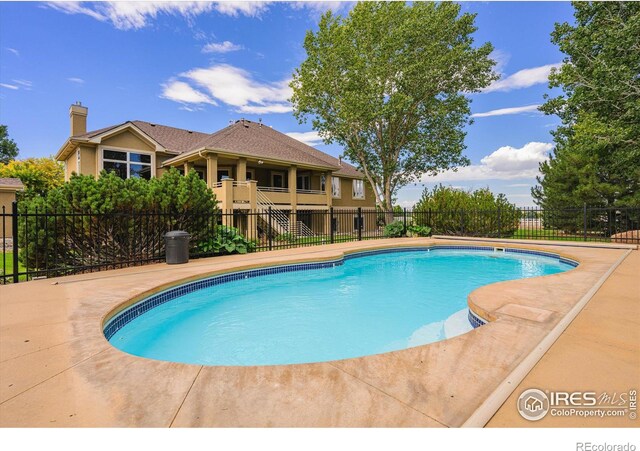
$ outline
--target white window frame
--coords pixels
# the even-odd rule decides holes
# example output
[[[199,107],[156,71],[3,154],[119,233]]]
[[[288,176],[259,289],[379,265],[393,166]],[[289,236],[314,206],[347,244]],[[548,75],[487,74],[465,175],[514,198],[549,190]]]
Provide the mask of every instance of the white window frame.
[[[341,179],[338,177],[333,176],[331,179],[331,183],[332,195],[333,198],[340,199],[341,197]]]
[[[360,200],[364,200],[365,198],[365,193],[364,180],[358,179],[353,179],[352,184],[352,198],[355,199]],[[360,190],[357,189],[357,185],[359,185]]]
[[[156,159],[155,152],[130,148],[125,148],[114,146],[102,146],[98,146],[98,173],[104,169],[104,161],[110,162],[127,163],[127,179],[130,178],[130,164],[136,164],[151,166],[151,176],[152,178],[156,177]],[[127,161],[104,159],[104,150],[111,150],[119,152],[127,152]],[[131,153],[150,155],[151,159],[149,163],[131,162],[129,155]]]
[[[252,169],[247,168],[246,170],[246,174],[245,176],[247,181],[250,180],[256,180],[255,177],[255,169],[250,168]]]

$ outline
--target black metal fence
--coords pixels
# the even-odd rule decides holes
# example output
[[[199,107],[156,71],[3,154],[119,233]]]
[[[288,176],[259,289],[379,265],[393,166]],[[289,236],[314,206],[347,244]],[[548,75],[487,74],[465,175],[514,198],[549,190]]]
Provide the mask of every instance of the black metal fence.
[[[477,237],[609,242],[640,244],[640,208],[598,208],[584,207],[558,210],[544,210],[532,208],[481,210],[467,210],[383,211],[371,209],[324,209],[291,211],[272,208],[263,210],[205,211],[162,211],[103,213],[80,211],[24,210],[15,202],[9,212],[3,206],[0,225],[2,234],[0,265],[0,283],[15,283],[36,278],[52,277],[134,266],[165,261],[164,234],[171,230],[184,230],[190,233],[190,257],[195,258],[237,253],[243,253],[392,237],[440,235]]]

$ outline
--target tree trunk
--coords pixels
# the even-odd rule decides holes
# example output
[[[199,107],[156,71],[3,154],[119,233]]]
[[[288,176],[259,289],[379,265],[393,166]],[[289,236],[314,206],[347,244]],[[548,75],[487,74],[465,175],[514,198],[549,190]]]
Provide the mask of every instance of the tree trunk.
[[[385,220],[385,224],[391,224],[394,220],[392,200],[392,195],[390,187],[388,181],[385,185],[384,196],[384,204],[385,216],[384,214]]]

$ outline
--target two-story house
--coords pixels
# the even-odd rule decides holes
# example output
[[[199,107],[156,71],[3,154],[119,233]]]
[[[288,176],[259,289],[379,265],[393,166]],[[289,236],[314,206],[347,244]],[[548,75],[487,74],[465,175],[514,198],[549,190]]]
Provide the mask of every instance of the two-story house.
[[[241,119],[214,133],[204,133],[134,120],[87,132],[88,108],[78,103],[70,106],[70,136],[56,154],[56,159],[65,163],[65,175],[67,179],[74,173],[97,176],[102,170],[113,171],[122,178],[135,177],[149,178],[159,176],[171,166],[183,171],[196,170],[214,192],[222,211],[238,213],[235,225],[254,229],[257,225],[251,217],[243,219],[242,210],[264,212],[270,208],[277,218],[276,225],[280,232],[300,234],[326,233],[331,226],[336,233],[352,233],[359,225],[363,229],[373,229],[376,223],[374,214],[365,215],[368,219],[359,223],[354,211],[359,208],[370,213],[375,210],[375,197],[363,174],[351,165],[260,123]],[[325,211],[332,207],[338,213],[332,220],[319,223],[313,220],[314,212]]]

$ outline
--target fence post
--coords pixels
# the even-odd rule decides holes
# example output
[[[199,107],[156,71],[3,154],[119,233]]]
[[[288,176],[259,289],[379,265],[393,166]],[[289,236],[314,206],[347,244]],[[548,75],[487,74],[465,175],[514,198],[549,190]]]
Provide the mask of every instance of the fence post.
[[[357,212],[357,218],[358,218],[357,222],[358,226],[358,232],[357,237],[358,235],[358,241],[361,241],[362,239],[362,208],[360,207],[358,207]]]
[[[407,211],[406,206],[403,210],[403,235],[406,235],[407,231]]]
[[[329,223],[330,227],[330,243],[333,244],[334,242],[334,233],[335,233],[333,221],[333,216],[334,218],[333,211],[333,207],[330,207],[329,211],[330,213]]]
[[[13,268],[13,282],[18,284],[19,280],[18,271],[19,271],[18,260],[18,205],[17,201],[12,201],[12,240]]]
[[[587,206],[586,201],[583,205],[583,239],[586,243],[587,239]]]
[[[268,208],[268,226],[269,224],[268,230],[268,234],[269,250],[272,250],[273,244],[272,239],[273,241],[272,233],[273,235],[272,222],[272,208],[270,205]]]
[[[499,205],[497,210],[498,218],[497,216],[498,225],[498,238],[501,238],[501,209]]]

